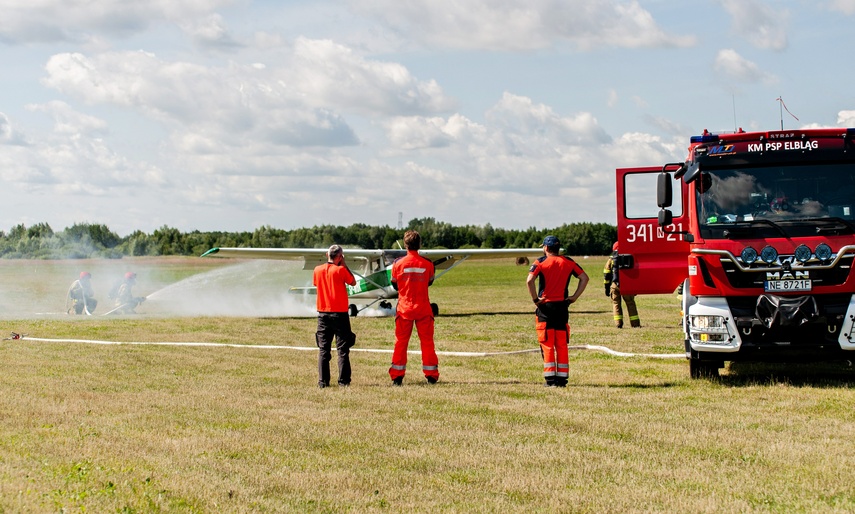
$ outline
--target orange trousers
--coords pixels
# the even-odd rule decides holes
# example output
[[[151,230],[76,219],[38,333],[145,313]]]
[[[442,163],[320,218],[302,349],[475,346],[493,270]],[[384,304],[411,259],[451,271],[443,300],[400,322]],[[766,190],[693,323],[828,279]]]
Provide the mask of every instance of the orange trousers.
[[[567,325],[565,330],[560,330],[551,328],[547,328],[547,322],[536,321],[536,325],[538,340],[540,344],[544,363],[543,374],[547,384],[566,384],[569,376],[569,355],[568,351],[570,331],[569,324]]]
[[[422,360],[422,369],[425,377],[439,378],[437,354],[435,350],[434,333],[434,317],[426,317],[415,320],[406,319],[398,315],[395,320],[395,342],[392,360],[392,365],[389,370],[389,374],[392,380],[405,376],[406,370],[408,344],[415,324],[420,341]]]

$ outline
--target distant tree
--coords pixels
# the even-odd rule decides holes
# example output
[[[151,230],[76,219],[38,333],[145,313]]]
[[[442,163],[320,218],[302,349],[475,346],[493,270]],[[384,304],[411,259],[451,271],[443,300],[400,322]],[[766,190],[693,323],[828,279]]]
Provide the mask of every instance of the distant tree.
[[[47,223],[39,223],[30,227],[20,224],[11,228],[8,233],[0,231],[0,258],[119,258],[123,256],[172,255],[199,255],[214,247],[244,247],[323,248],[333,243],[368,249],[398,248],[404,232],[385,226],[372,226],[361,224],[346,226],[323,225],[286,231],[263,225],[252,232],[181,232],[176,228],[162,226],[150,235],[138,230],[121,239],[105,225],[83,223],[74,225],[56,234]],[[587,223],[565,224],[557,228],[514,230],[472,225],[456,226],[427,217],[410,220],[407,228],[421,232],[425,248],[504,248],[511,247],[532,248],[540,246],[545,235],[552,234],[559,236],[567,252],[576,255],[607,255],[616,236],[616,227],[603,223]]]

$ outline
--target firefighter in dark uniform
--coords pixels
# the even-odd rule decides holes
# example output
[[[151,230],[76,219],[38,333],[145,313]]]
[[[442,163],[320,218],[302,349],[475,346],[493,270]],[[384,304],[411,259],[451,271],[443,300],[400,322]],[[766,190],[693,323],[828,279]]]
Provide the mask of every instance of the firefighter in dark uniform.
[[[349,357],[349,350],[355,343],[355,335],[351,330],[348,308],[348,295],[346,285],[355,285],[356,281],[354,276],[347,266],[343,256],[343,248],[338,245],[332,245],[327,252],[327,263],[317,266],[313,273],[313,283],[317,289],[317,303],[318,319],[316,337],[316,343],[319,349],[318,369],[319,373],[318,388],[330,387],[330,379],[331,343],[335,336],[338,361],[338,385],[344,387],[349,386],[351,379],[351,367]]]
[[[619,272],[616,262],[618,254],[618,243],[615,242],[612,249],[613,251],[607,262],[603,272],[604,276],[604,289],[606,296],[610,296],[613,306],[613,317],[616,328],[623,328],[623,313],[621,299],[626,303],[627,311],[631,327],[636,328],[641,326],[634,295],[626,295],[622,296],[620,291]]]
[[[68,314],[74,313],[80,315],[85,312],[88,316],[94,311],[97,305],[97,301],[94,297],[94,293],[91,283],[91,273],[83,271],[79,274],[79,278],[72,283],[68,291],[66,301],[66,310]]]
[[[569,375],[569,358],[568,351],[570,331],[569,322],[569,305],[575,302],[584,290],[589,280],[588,276],[578,264],[568,257],[560,255],[560,243],[557,237],[550,235],[545,238],[543,244],[544,256],[536,260],[530,269],[526,283],[532,299],[536,306],[536,328],[543,358],[543,374],[546,387],[566,387]],[[579,281],[573,296],[568,296],[570,280],[574,275]]]
[[[117,288],[114,300],[115,309],[112,312],[124,314],[135,314],[135,308],[143,302],[146,298],[133,296],[132,288],[136,283],[136,273],[132,272],[127,272],[124,276],[124,278]]]

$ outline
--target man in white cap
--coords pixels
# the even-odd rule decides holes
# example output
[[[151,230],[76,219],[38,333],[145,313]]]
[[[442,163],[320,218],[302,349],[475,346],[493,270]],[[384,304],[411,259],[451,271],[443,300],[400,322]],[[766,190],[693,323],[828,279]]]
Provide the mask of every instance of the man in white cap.
[[[348,310],[348,295],[346,285],[356,285],[355,277],[346,265],[341,246],[333,244],[327,252],[327,262],[316,267],[313,274],[313,283],[317,289],[317,300],[318,322],[316,336],[316,343],[319,348],[318,370],[319,374],[318,388],[330,387],[330,379],[331,342],[335,336],[338,359],[338,385],[345,387],[351,383],[351,367],[349,359],[349,350],[355,343],[355,334],[352,334]]]

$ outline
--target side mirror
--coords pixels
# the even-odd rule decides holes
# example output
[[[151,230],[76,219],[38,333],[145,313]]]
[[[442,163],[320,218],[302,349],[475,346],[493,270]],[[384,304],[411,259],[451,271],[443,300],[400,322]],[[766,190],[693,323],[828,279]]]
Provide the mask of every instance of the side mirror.
[[[672,178],[670,173],[663,172],[658,175],[657,188],[657,203],[660,208],[666,208],[671,206],[673,194],[672,189]]]
[[[667,209],[660,209],[658,216],[658,225],[661,227],[665,227],[673,223],[673,216],[671,211]]]
[[[700,172],[700,165],[696,162],[692,162],[683,176],[683,181],[688,184],[697,179]]]

